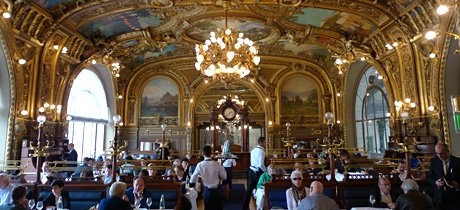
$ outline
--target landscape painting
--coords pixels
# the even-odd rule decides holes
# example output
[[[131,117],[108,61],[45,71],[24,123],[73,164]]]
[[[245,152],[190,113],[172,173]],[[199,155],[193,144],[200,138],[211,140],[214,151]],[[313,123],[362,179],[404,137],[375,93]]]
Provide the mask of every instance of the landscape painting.
[[[318,89],[314,81],[305,77],[301,77],[297,76],[297,77],[290,79],[286,82],[282,88],[281,93],[281,113],[283,117],[288,116],[310,116],[315,115],[316,117],[319,113],[319,94]]]
[[[167,116],[178,117],[178,107],[179,95],[177,86],[174,82],[169,79],[165,77],[159,76],[151,80],[145,87],[142,94],[141,113],[141,117]]]

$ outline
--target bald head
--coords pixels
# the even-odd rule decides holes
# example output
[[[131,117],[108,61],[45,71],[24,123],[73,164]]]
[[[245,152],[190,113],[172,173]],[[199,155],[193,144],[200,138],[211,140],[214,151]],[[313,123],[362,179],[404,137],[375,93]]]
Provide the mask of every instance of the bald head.
[[[450,152],[447,144],[440,142],[441,143],[437,143],[435,147],[435,151],[438,157],[442,160],[448,160],[450,156]]]
[[[323,186],[321,182],[317,181],[313,181],[310,186],[310,194],[315,193],[323,193]]]
[[[0,176],[0,189],[6,189],[4,188],[8,187],[9,183],[9,178],[8,174],[4,173],[1,173]]]

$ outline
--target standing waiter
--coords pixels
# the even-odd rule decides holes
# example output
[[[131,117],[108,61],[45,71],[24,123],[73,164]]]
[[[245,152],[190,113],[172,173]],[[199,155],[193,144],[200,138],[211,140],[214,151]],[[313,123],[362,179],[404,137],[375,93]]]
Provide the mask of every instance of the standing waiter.
[[[258,141],[258,145],[251,152],[250,161],[251,163],[248,174],[248,178],[247,187],[244,199],[243,208],[241,209],[245,210],[249,210],[249,206],[252,194],[252,192],[256,187],[258,181],[261,175],[267,170],[264,164],[265,158],[265,154],[264,149],[266,145],[266,141],[265,137],[259,137]]]
[[[430,167],[427,176],[429,182],[433,185],[434,189],[434,202],[437,208],[441,210],[460,210],[460,204],[457,199],[460,198],[460,159],[452,155],[447,144],[441,142],[436,144],[435,149],[437,156],[431,159],[430,163]]]
[[[223,166],[216,161],[211,158],[212,146],[206,146],[203,148],[204,160],[197,164],[196,168],[191,178],[190,182],[195,184],[198,179],[198,176],[201,176],[204,187],[204,200],[205,210],[223,210],[223,197],[222,190],[220,186],[220,179],[225,180],[227,177],[226,172]]]

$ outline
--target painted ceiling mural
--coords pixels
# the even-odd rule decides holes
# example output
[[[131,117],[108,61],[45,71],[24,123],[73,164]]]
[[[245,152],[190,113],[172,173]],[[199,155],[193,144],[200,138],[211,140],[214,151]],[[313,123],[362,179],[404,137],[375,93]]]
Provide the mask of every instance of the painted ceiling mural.
[[[222,11],[222,4],[211,3],[191,4],[192,0],[173,1],[175,6],[156,7],[153,0],[112,1],[100,0],[95,1],[85,0],[32,0],[58,19],[64,17],[65,22],[73,25],[79,33],[89,39],[95,46],[105,48],[103,53],[107,53],[121,61],[123,66],[132,70],[147,62],[151,62],[171,56],[193,56],[194,44],[202,42],[209,38],[209,33],[225,26],[225,18]],[[305,6],[284,9],[274,5],[266,4],[256,8],[249,6],[236,6],[231,8],[232,12],[228,19],[228,26],[236,33],[244,33],[246,37],[254,41],[260,48],[261,53],[295,57],[302,59],[320,58],[324,61],[332,63],[331,54],[343,49],[344,44],[342,40],[357,37],[367,37],[379,28],[366,17],[331,9],[314,8]],[[399,0],[394,3],[403,8],[409,7],[413,2],[409,0]],[[98,49],[85,53],[85,58],[91,57]],[[156,36],[167,36],[168,40],[157,40]],[[309,30],[309,26],[313,26],[316,30]],[[391,0],[384,4],[391,4]],[[359,44],[365,39],[360,39]]]
[[[294,14],[292,19],[296,23],[303,25],[310,25],[321,28],[330,29],[343,33],[347,34],[357,33],[361,35],[367,36],[371,33],[377,29],[377,27],[369,21],[366,21],[365,19],[349,13],[339,12],[331,10],[312,8],[303,8],[300,13]]]
[[[267,37],[272,34],[272,29],[264,24],[263,23],[249,20],[244,20],[229,18],[228,21],[228,27],[234,31],[238,33],[244,33],[245,37],[246,37],[254,41],[258,41],[263,39]],[[217,29],[221,29],[225,27],[225,18],[219,18],[217,19],[205,19],[199,20],[194,23],[190,26],[186,32],[186,36],[190,37],[192,39],[197,41],[202,42],[208,39],[211,31],[217,32],[216,28]]]
[[[115,35],[119,35],[125,33],[136,31],[150,27],[156,27],[161,24],[161,20],[154,16],[155,13],[147,9],[141,9],[143,10],[129,11],[115,14],[101,17],[94,20],[84,25],[79,28],[79,32],[89,38],[109,38]]]

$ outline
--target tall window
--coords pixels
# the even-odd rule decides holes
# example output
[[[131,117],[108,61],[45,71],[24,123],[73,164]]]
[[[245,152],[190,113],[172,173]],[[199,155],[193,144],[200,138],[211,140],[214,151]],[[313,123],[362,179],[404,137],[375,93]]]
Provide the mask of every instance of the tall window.
[[[8,131],[8,123],[10,111],[11,100],[10,85],[9,72],[7,64],[5,55],[3,50],[0,46],[0,159],[4,159],[6,152],[7,147]]]
[[[389,126],[388,93],[381,77],[376,70],[375,67],[369,67],[360,79],[355,102],[355,111],[357,142],[358,147],[364,147],[370,152],[383,153],[387,147],[387,143],[390,133]]]
[[[70,94],[67,109],[67,114],[73,118],[69,121],[68,136],[70,143],[74,143],[80,161],[85,157],[96,157],[104,152],[104,146],[105,126],[108,122],[108,111],[106,94],[100,79],[96,73],[90,70],[83,69],[74,82]]]

